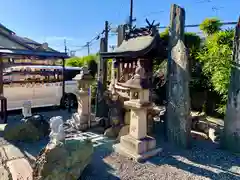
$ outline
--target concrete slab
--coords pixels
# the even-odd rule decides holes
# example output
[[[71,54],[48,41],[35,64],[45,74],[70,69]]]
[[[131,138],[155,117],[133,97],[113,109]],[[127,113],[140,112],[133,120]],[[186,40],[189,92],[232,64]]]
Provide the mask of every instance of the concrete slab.
[[[9,174],[7,170],[2,166],[0,166],[0,180],[9,180]]]
[[[21,158],[25,157],[24,155],[16,146],[12,145],[5,145],[7,146],[3,146],[3,148],[8,159],[9,160],[18,159],[16,158]]]
[[[8,161],[6,165],[10,172],[12,176],[12,179],[15,180],[33,180],[33,179],[32,175],[33,171],[29,163],[26,159],[22,158],[21,159],[17,159],[9,161]]]

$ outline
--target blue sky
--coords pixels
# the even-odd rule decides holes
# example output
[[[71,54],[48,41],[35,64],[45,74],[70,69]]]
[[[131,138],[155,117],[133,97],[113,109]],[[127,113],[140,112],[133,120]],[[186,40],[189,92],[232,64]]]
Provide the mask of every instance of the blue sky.
[[[130,0],[0,0],[1,4],[0,9],[0,23],[1,23],[21,36],[25,36],[40,42],[48,42],[50,46],[58,50],[63,51],[64,47],[63,42],[66,38],[68,48],[71,50],[80,49],[78,48],[94,37],[104,29],[104,21],[107,20],[112,24],[111,27],[117,27],[117,25],[125,22],[129,15],[129,4]],[[162,25],[169,25],[169,12],[171,3],[175,3],[185,8],[186,14],[186,24],[200,24],[205,17],[218,17],[223,21],[237,21],[238,17],[240,14],[240,0],[155,0],[134,0],[134,15],[137,19],[136,23],[138,26],[145,25],[145,19],[147,16],[150,21],[155,20]],[[91,52],[93,53],[99,50],[99,43],[97,40],[91,47]],[[109,45],[115,44],[116,40],[116,36],[109,36]],[[88,50],[84,49],[77,52],[77,55],[86,55]],[[187,29],[187,31],[200,31],[197,29]]]

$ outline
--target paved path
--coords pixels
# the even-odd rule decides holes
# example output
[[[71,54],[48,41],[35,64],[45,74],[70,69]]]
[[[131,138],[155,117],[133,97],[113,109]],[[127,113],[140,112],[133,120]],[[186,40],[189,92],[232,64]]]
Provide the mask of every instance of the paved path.
[[[20,149],[15,146],[11,144],[5,144],[0,147],[0,180],[32,180],[32,168],[29,162],[24,154]]]

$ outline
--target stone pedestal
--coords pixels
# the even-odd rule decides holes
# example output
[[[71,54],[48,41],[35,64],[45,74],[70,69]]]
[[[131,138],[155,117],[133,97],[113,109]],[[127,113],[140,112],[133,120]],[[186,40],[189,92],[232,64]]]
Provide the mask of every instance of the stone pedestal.
[[[123,155],[134,159],[138,161],[140,161],[156,155],[163,149],[159,148],[156,148],[156,139],[147,135],[147,109],[151,106],[148,102],[148,104],[140,104],[140,101],[132,100],[124,102],[124,105],[131,109],[130,114],[130,127],[129,134],[121,137],[120,139],[120,143],[115,145],[114,147],[115,151]]]
[[[158,154],[163,149],[159,148],[156,148],[156,141],[154,138],[147,135],[147,112],[149,108],[152,108],[152,103],[149,102],[149,90],[145,76],[145,69],[141,66],[142,62],[139,58],[138,67],[136,68],[134,77],[130,79],[125,83],[121,85],[125,87],[130,88],[130,100],[123,103],[126,109],[130,109],[130,123],[129,134],[121,137],[120,139],[120,143],[114,146],[115,151],[121,154],[139,161],[143,160],[150,157]]]
[[[75,113],[73,114],[71,123],[76,129],[81,130],[85,130],[89,127],[91,126],[91,98],[89,98],[90,94],[89,92],[90,90],[90,86],[94,79],[89,73],[86,69],[83,69],[82,73],[78,75],[73,79],[77,81],[78,81],[78,92],[76,93],[77,95],[78,106],[77,113]]]
[[[80,91],[77,93],[78,107],[77,112],[73,114],[72,118],[74,123],[74,125],[77,129],[82,130],[83,130],[87,129],[89,125],[90,117],[91,113],[89,111],[89,106],[91,105],[89,101],[88,92],[84,91]]]

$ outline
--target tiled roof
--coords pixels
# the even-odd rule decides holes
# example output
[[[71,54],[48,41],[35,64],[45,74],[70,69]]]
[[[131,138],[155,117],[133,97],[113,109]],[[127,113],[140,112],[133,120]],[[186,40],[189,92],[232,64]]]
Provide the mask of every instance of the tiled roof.
[[[7,28],[1,24],[0,23],[0,28],[2,28],[9,33],[5,33],[1,31],[0,30],[0,34],[3,35],[13,41],[21,45],[30,50],[38,50],[52,52],[59,52],[49,47],[45,48],[42,47],[42,44],[35,41],[31,39],[24,37],[22,37],[17,35],[12,31]]]
[[[7,28],[3,25],[0,23],[0,28],[4,29],[5,30],[11,34],[14,33],[13,31]]]
[[[131,38],[127,40],[124,40],[120,46],[116,48],[114,52],[101,52],[99,53],[103,56],[102,57],[110,58],[119,57],[136,57],[144,55],[148,53],[155,48],[159,46],[156,45],[160,42],[160,38],[158,34],[153,36],[149,35],[136,37]]]

